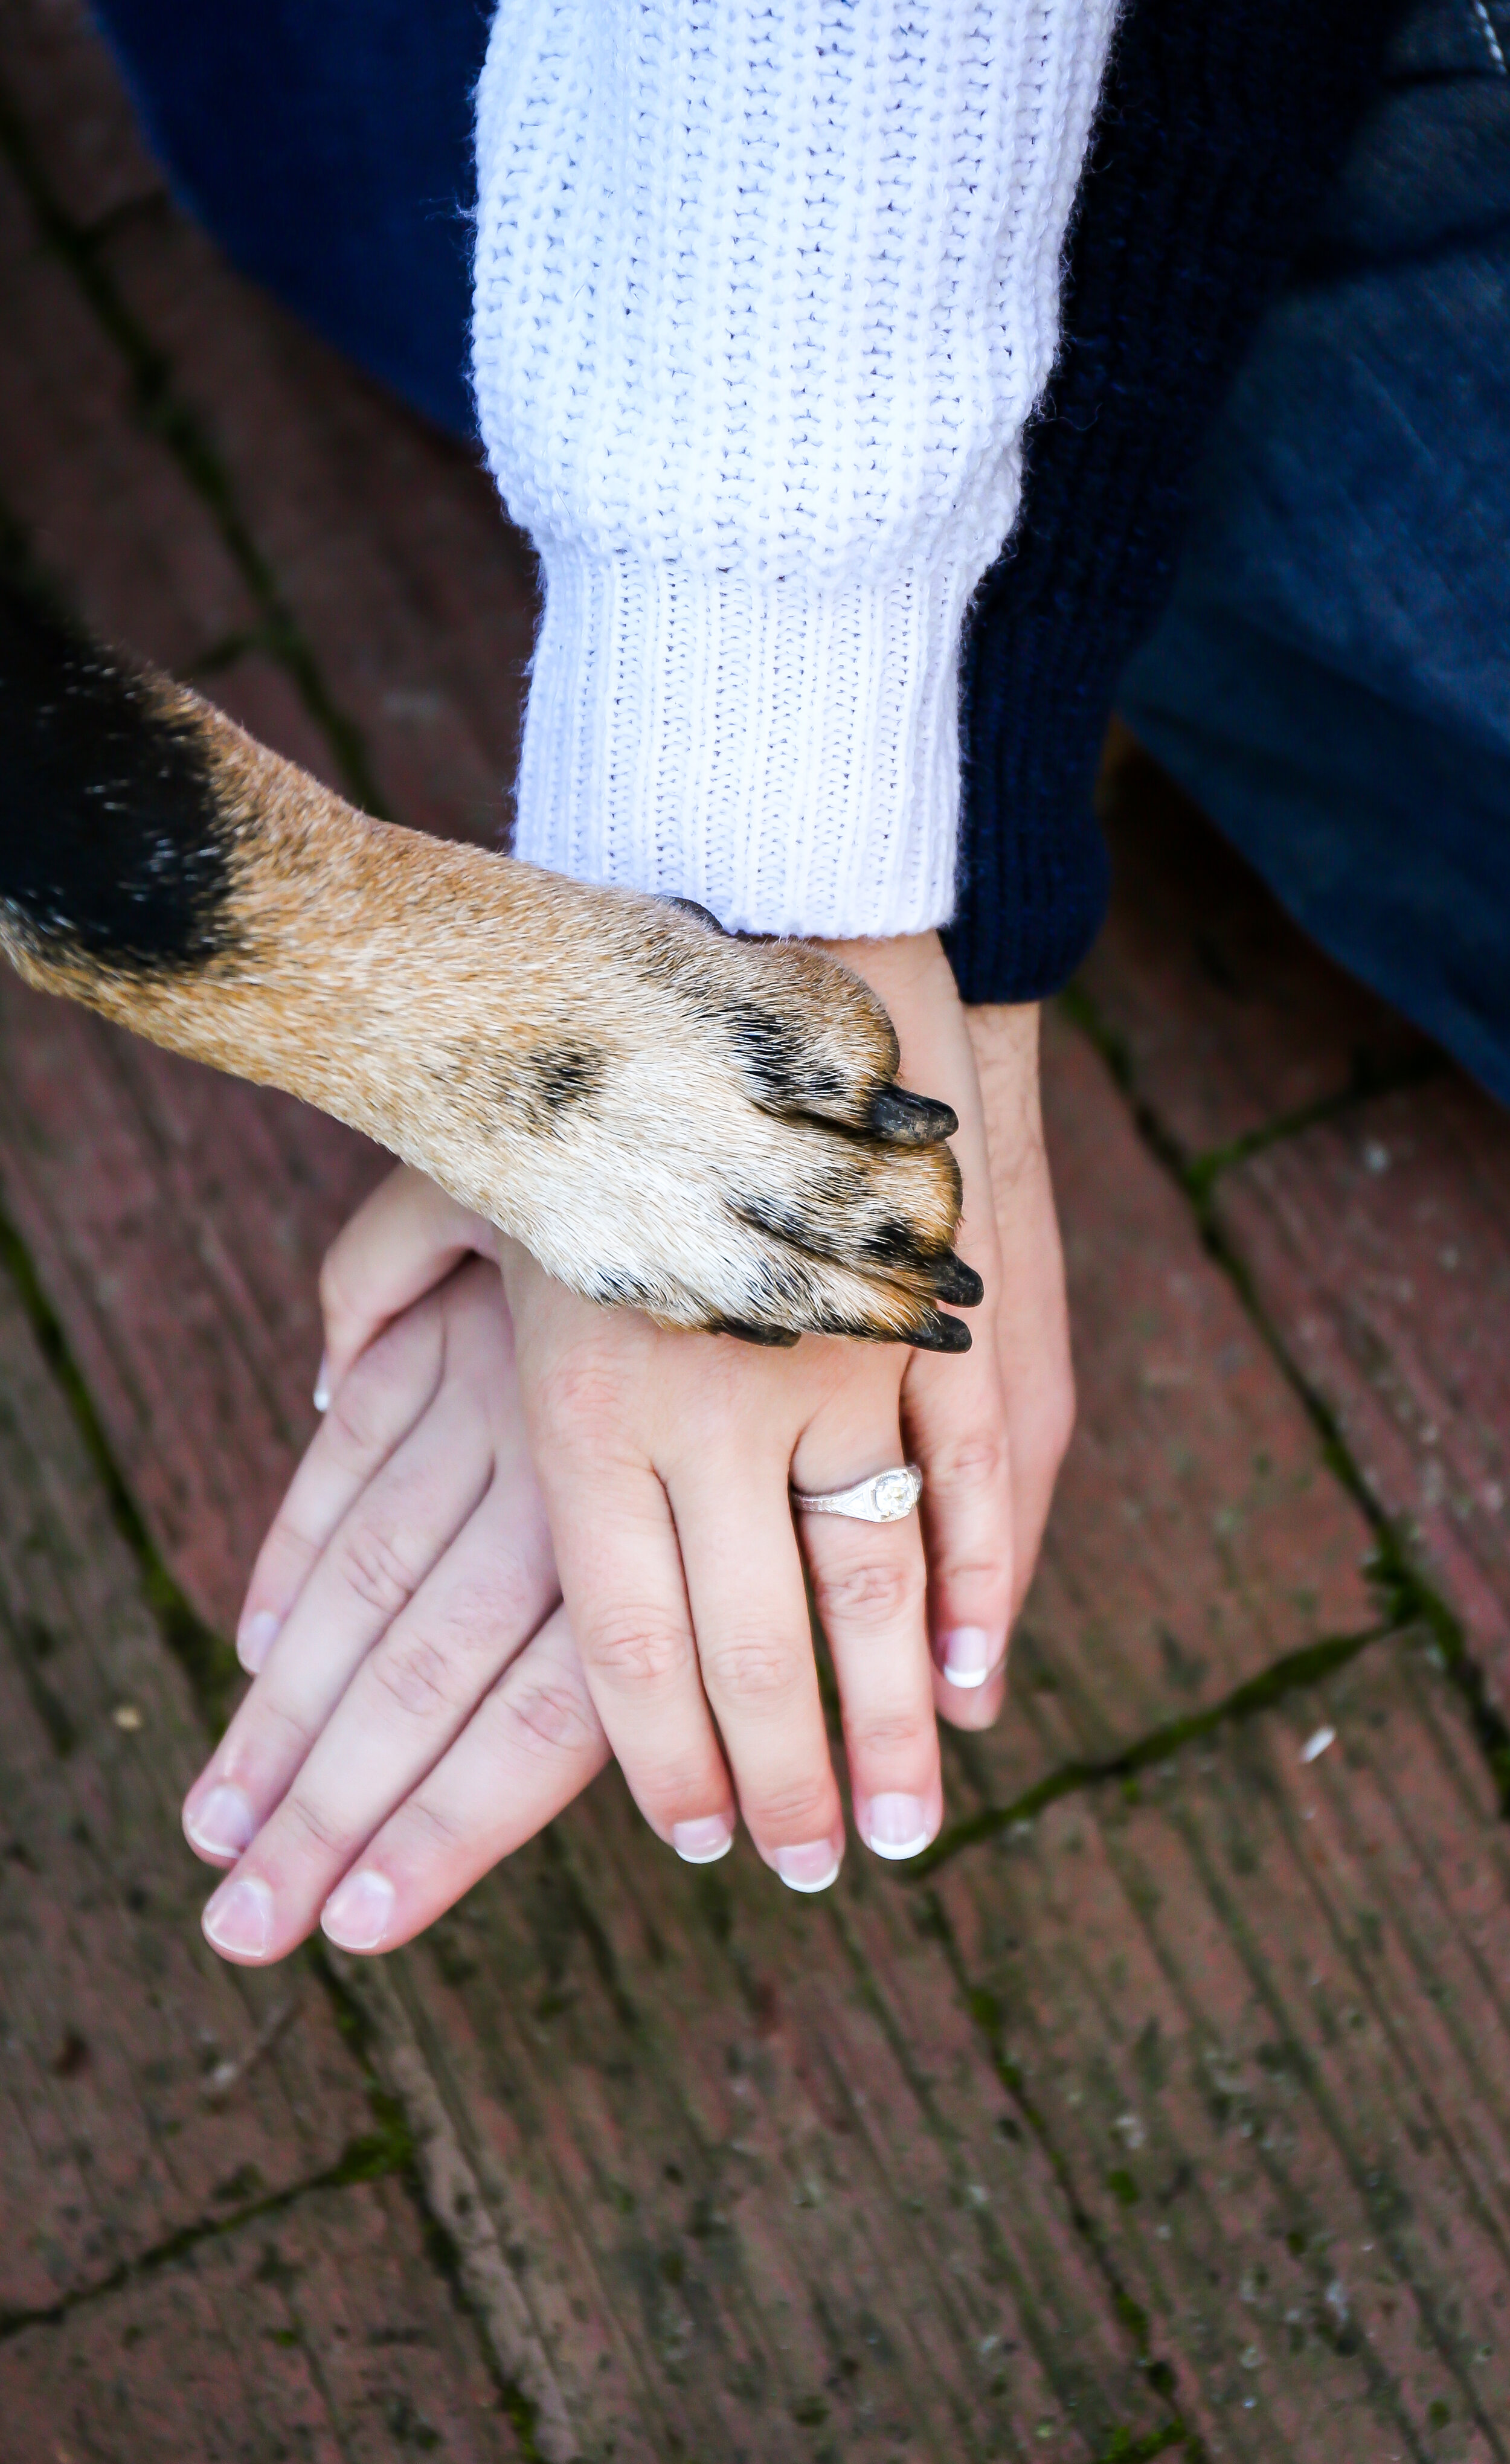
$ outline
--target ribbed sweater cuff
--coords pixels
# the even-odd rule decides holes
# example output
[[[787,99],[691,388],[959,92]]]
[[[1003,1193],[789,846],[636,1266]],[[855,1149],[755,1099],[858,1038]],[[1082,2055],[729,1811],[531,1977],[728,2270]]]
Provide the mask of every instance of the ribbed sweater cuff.
[[[959,796],[958,655],[964,608],[974,575],[933,567],[877,584],[826,585],[792,577],[766,583],[625,555],[594,556],[576,544],[542,542],[546,608],[535,656],[520,776],[517,853],[573,877],[698,900],[732,931],[836,937],[895,935],[944,924],[953,911]]]

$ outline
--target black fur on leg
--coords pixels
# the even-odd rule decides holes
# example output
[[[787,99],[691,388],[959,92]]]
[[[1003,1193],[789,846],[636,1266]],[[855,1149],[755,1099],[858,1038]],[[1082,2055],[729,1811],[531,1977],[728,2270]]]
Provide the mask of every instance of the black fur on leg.
[[[0,898],[12,927],[40,955],[49,947],[114,968],[156,972],[196,968],[230,944],[231,852],[197,733],[161,708],[159,685],[83,638],[32,581],[0,566]]]

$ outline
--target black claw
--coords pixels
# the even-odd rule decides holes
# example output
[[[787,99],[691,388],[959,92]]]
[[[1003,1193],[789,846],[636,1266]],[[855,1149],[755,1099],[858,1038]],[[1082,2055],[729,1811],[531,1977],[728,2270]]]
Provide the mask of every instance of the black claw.
[[[727,1335],[747,1343],[768,1348],[791,1348],[799,1341],[798,1332],[780,1328],[774,1328],[723,1318],[710,1321],[707,1331]]]
[[[974,1308],[983,1300],[985,1287],[981,1276],[950,1251],[937,1264],[934,1275],[935,1297],[952,1306]]]
[[[895,1087],[883,1088],[873,1097],[867,1121],[872,1133],[896,1144],[910,1146],[929,1145],[955,1135],[959,1126],[957,1114],[946,1105]]]
[[[691,899],[677,896],[670,898],[668,902],[721,936],[728,937],[725,929],[715,915],[703,906]]]
[[[959,1320],[935,1312],[930,1312],[918,1327],[909,1331],[906,1339],[914,1348],[942,1353],[960,1354],[971,1350],[971,1335],[968,1327]]]

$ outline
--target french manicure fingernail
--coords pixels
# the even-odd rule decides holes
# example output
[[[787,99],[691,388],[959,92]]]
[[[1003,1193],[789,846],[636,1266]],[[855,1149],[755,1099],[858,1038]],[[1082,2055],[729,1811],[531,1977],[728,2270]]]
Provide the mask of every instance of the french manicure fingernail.
[[[328,1409],[331,1398],[327,1357],[322,1353],[313,1392],[313,1403],[317,1411],[323,1413]]]
[[[211,1856],[239,1857],[254,1837],[258,1824],[250,1799],[240,1788],[229,1783],[215,1784],[185,1823],[187,1835],[194,1846]]]
[[[361,1869],[347,1876],[331,1895],[322,1912],[321,1925],[327,1937],[339,1947],[355,1951],[366,1951],[378,1948],[388,1933],[395,1899],[394,1887],[385,1875],[369,1869]]]
[[[717,1815],[676,1823],[673,1828],[672,1842],[678,1857],[691,1864],[707,1864],[722,1859],[732,1846],[733,1827],[724,1815]]]
[[[919,1855],[930,1842],[932,1832],[924,1803],[915,1796],[899,1793],[883,1793],[871,1799],[868,1822],[868,1843],[876,1854],[888,1859],[900,1860]]]
[[[224,1883],[211,1897],[203,1912],[202,1925],[206,1936],[217,1949],[246,1958],[265,1955],[272,1938],[274,1901],[271,1887],[257,1877],[240,1877]]]
[[[830,1839],[779,1848],[776,1852],[775,1862],[779,1878],[790,1888],[801,1893],[816,1893],[828,1888],[837,1877],[840,1861]]]
[[[986,1683],[1005,1655],[1005,1643],[985,1629],[963,1627],[943,1636],[940,1656],[943,1673],[948,1683],[965,1689],[978,1688]]]
[[[238,1632],[236,1648],[240,1663],[248,1673],[255,1674],[263,1666],[279,1631],[282,1619],[273,1612],[265,1610],[255,1613],[246,1620]]]

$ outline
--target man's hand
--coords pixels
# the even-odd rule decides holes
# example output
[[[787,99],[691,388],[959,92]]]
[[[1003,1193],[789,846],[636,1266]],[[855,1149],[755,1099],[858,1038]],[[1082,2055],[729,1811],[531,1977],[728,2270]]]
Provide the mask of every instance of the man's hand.
[[[255,1964],[285,1956],[322,1919],[332,1939],[353,1950],[389,1948],[432,1922],[481,1875],[567,1805],[609,1757],[558,1596],[547,1529],[523,1441],[506,1309],[493,1266],[471,1263],[409,1309],[353,1368],[303,1462],[258,1559],[240,1626],[242,1656],[259,1665],[255,1683],[185,1804],[186,1833],[207,1861],[235,1866],[205,1911],[208,1938],[227,1957]]]

